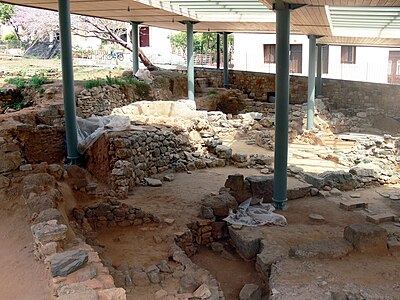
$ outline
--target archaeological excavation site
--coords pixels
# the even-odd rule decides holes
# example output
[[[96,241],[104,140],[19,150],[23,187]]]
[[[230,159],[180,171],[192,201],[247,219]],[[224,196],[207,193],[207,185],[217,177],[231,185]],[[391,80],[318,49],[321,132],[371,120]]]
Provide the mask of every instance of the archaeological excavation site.
[[[314,128],[307,130],[307,79],[292,76],[288,117],[288,164],[276,160],[275,104],[270,93],[274,91],[275,75],[230,71],[230,88],[222,88],[222,74],[217,70],[195,69],[195,101],[184,99],[188,92],[186,75],[173,71],[153,71],[151,83],[116,84],[90,88],[75,87],[79,159],[73,164],[67,157],[62,82],[55,80],[44,84],[42,94],[33,89],[19,89],[11,85],[1,95],[0,102],[23,101],[31,105],[21,110],[9,109],[0,114],[0,155],[1,219],[14,226],[1,225],[3,247],[15,247],[15,258],[6,257],[12,264],[4,269],[10,273],[21,272],[17,286],[11,286],[10,290],[21,289],[21,293],[28,293],[33,281],[40,281],[41,292],[28,299],[119,299],[143,300],[202,299],[224,300],[291,299],[399,299],[400,293],[400,183],[400,110],[396,103],[400,90],[398,86],[331,80],[324,81],[324,97],[315,98]],[[288,201],[276,202],[275,190],[283,184]],[[284,169],[287,182],[276,182],[276,169]],[[27,243],[23,249],[17,249],[20,242]]]

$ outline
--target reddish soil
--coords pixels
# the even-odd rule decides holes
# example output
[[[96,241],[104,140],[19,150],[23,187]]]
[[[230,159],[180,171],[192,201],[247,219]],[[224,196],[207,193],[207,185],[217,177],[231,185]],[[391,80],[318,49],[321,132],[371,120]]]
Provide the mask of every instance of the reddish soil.
[[[0,248],[0,263],[1,267],[0,276],[0,299],[27,300],[49,300],[51,295],[48,283],[48,272],[45,268],[44,264],[35,260],[33,256],[33,241],[30,226],[27,222],[29,218],[27,214],[27,210],[24,203],[18,199],[19,197],[2,194],[0,197],[0,234],[1,239]]]

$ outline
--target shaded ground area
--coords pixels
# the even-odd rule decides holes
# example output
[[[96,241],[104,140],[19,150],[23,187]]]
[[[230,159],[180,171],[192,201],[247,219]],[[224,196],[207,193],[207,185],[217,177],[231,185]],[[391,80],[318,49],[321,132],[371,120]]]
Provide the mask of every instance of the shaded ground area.
[[[253,283],[262,286],[263,283],[255,269],[253,262],[244,262],[237,253],[232,252],[222,257],[218,254],[205,247],[201,247],[195,256],[192,257],[192,261],[202,267],[210,271],[221,284],[221,286],[224,292],[224,296],[226,300],[236,300],[245,282],[246,283]]]
[[[32,236],[30,232],[30,227],[27,223],[28,218],[25,204],[12,197],[4,195],[0,195],[0,235],[1,239],[0,248],[0,262],[1,266],[0,279],[0,299],[28,300],[32,299],[43,300],[49,300],[51,294],[48,285],[48,275],[44,265],[40,262],[34,260]]]

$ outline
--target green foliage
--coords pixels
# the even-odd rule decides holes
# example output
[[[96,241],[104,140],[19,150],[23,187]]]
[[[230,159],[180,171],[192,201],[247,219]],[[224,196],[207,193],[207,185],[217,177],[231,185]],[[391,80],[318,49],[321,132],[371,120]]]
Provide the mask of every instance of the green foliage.
[[[28,85],[31,87],[38,89],[42,85],[46,83],[48,83],[48,79],[40,75],[35,75],[28,80]]]
[[[0,23],[5,24],[9,23],[9,22],[11,18],[15,13],[15,6],[13,5],[2,3],[0,1]]]
[[[99,78],[95,79],[87,80],[84,85],[86,89],[90,89],[95,87],[99,87],[107,85],[117,85],[125,87],[129,86],[129,85],[134,87],[135,92],[139,97],[144,98],[148,96],[150,92],[150,85],[143,81],[140,81],[134,78],[130,77],[118,77],[106,76],[106,79],[101,79]]]
[[[18,89],[24,89],[26,86],[26,80],[22,77],[13,77],[15,78],[11,78],[5,79],[5,82],[15,85],[17,88]]]
[[[178,32],[180,33],[172,34],[167,38],[170,40],[171,45],[173,48],[182,50],[185,54],[186,53],[187,43],[187,36],[186,32]]]
[[[26,78],[20,77],[9,78],[5,80],[8,83],[16,85],[17,89],[23,89],[27,87],[32,87],[38,89],[44,84],[48,82],[48,79],[40,75],[35,75],[30,78]]]
[[[205,32],[207,33],[198,33],[194,34],[193,39],[193,51],[196,53],[201,53],[205,54],[210,53],[217,53],[217,33]],[[172,48],[181,50],[186,54],[187,42],[187,36],[186,32],[178,32],[180,33],[173,34],[168,37],[170,41]],[[233,48],[233,35],[228,35],[228,48]],[[221,53],[223,50],[223,40],[221,36]]]
[[[207,95],[213,95],[217,94],[217,91],[213,89],[209,89],[207,93],[209,94]]]
[[[8,34],[3,37],[3,41],[7,42],[12,41],[17,41],[18,39],[18,38],[15,33],[10,33]]]
[[[110,76],[106,76],[106,81],[107,85],[118,85],[122,86],[126,85],[126,81],[115,76],[115,77]]]
[[[86,89],[90,89],[96,87],[100,87],[105,85],[104,81],[100,79],[90,79],[85,82],[85,87]]]

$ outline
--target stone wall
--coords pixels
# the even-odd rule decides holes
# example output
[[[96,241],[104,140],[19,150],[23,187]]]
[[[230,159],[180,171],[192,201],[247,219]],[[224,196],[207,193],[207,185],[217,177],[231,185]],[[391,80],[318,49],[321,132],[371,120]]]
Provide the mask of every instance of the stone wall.
[[[329,98],[329,104],[330,108],[336,111],[341,110],[346,110],[350,114],[356,114],[360,112],[366,112],[369,116],[382,115],[389,117],[400,117],[400,111],[399,100],[400,94],[400,85],[396,85],[373,83],[328,79],[323,79],[323,95]]]
[[[400,107],[397,100],[400,95],[400,86],[396,85],[329,79],[323,79],[323,95],[329,98],[329,105],[333,110],[346,109],[352,114],[359,112],[370,112],[370,115],[379,114],[391,117],[396,117],[400,115]],[[230,70],[229,73],[229,80],[232,87],[240,90],[256,101],[261,101],[266,102],[270,93],[275,91],[275,74]],[[297,104],[305,103],[307,100],[307,77],[295,76],[290,76],[290,104]],[[194,74],[197,78],[202,77],[208,78],[208,85],[211,87],[219,87],[223,86],[223,72],[211,69],[197,68]]]
[[[254,99],[256,101],[262,101],[267,102],[268,96],[275,92],[275,74],[230,70],[229,73],[229,81],[232,88],[238,89],[247,94],[250,99]],[[298,76],[290,76],[290,104],[300,104],[307,101],[307,78]],[[204,69],[205,68],[199,69],[199,68],[195,70],[195,75],[197,78],[202,77],[208,78],[208,87],[219,87],[223,86],[223,74],[222,70]]]
[[[77,108],[77,115],[83,118],[87,118],[93,115],[100,116],[110,115],[113,109],[124,106],[137,101],[146,100],[169,100],[183,98],[187,96],[187,80],[185,76],[175,72],[156,72],[151,74],[155,77],[152,83],[148,84],[139,81],[135,84],[117,85],[108,85],[81,90],[76,96]]]
[[[226,161],[216,158],[213,160],[200,157],[195,157],[191,154],[194,150],[190,143],[188,138],[183,135],[178,135],[166,129],[157,129],[153,127],[142,127],[134,130],[106,133],[91,147],[87,153],[89,172],[95,176],[101,181],[107,184],[111,184],[120,197],[126,197],[130,189],[137,184],[144,180],[144,178],[170,169],[178,171],[191,170],[215,166],[224,166]]]
[[[36,257],[44,262],[50,270],[51,275],[50,284],[53,299],[117,299],[122,300],[126,299],[125,289],[115,287],[114,280],[109,271],[103,264],[94,249],[79,238],[75,238],[73,243],[68,243],[71,237],[75,236],[68,221],[65,217],[65,211],[60,208],[63,201],[63,196],[59,189],[55,177],[47,173],[28,174],[23,179],[23,188],[22,197],[25,202],[32,217],[33,223],[31,229],[34,240],[34,253]],[[49,172],[57,170],[59,175],[66,173],[61,166],[54,165],[48,169]]]

